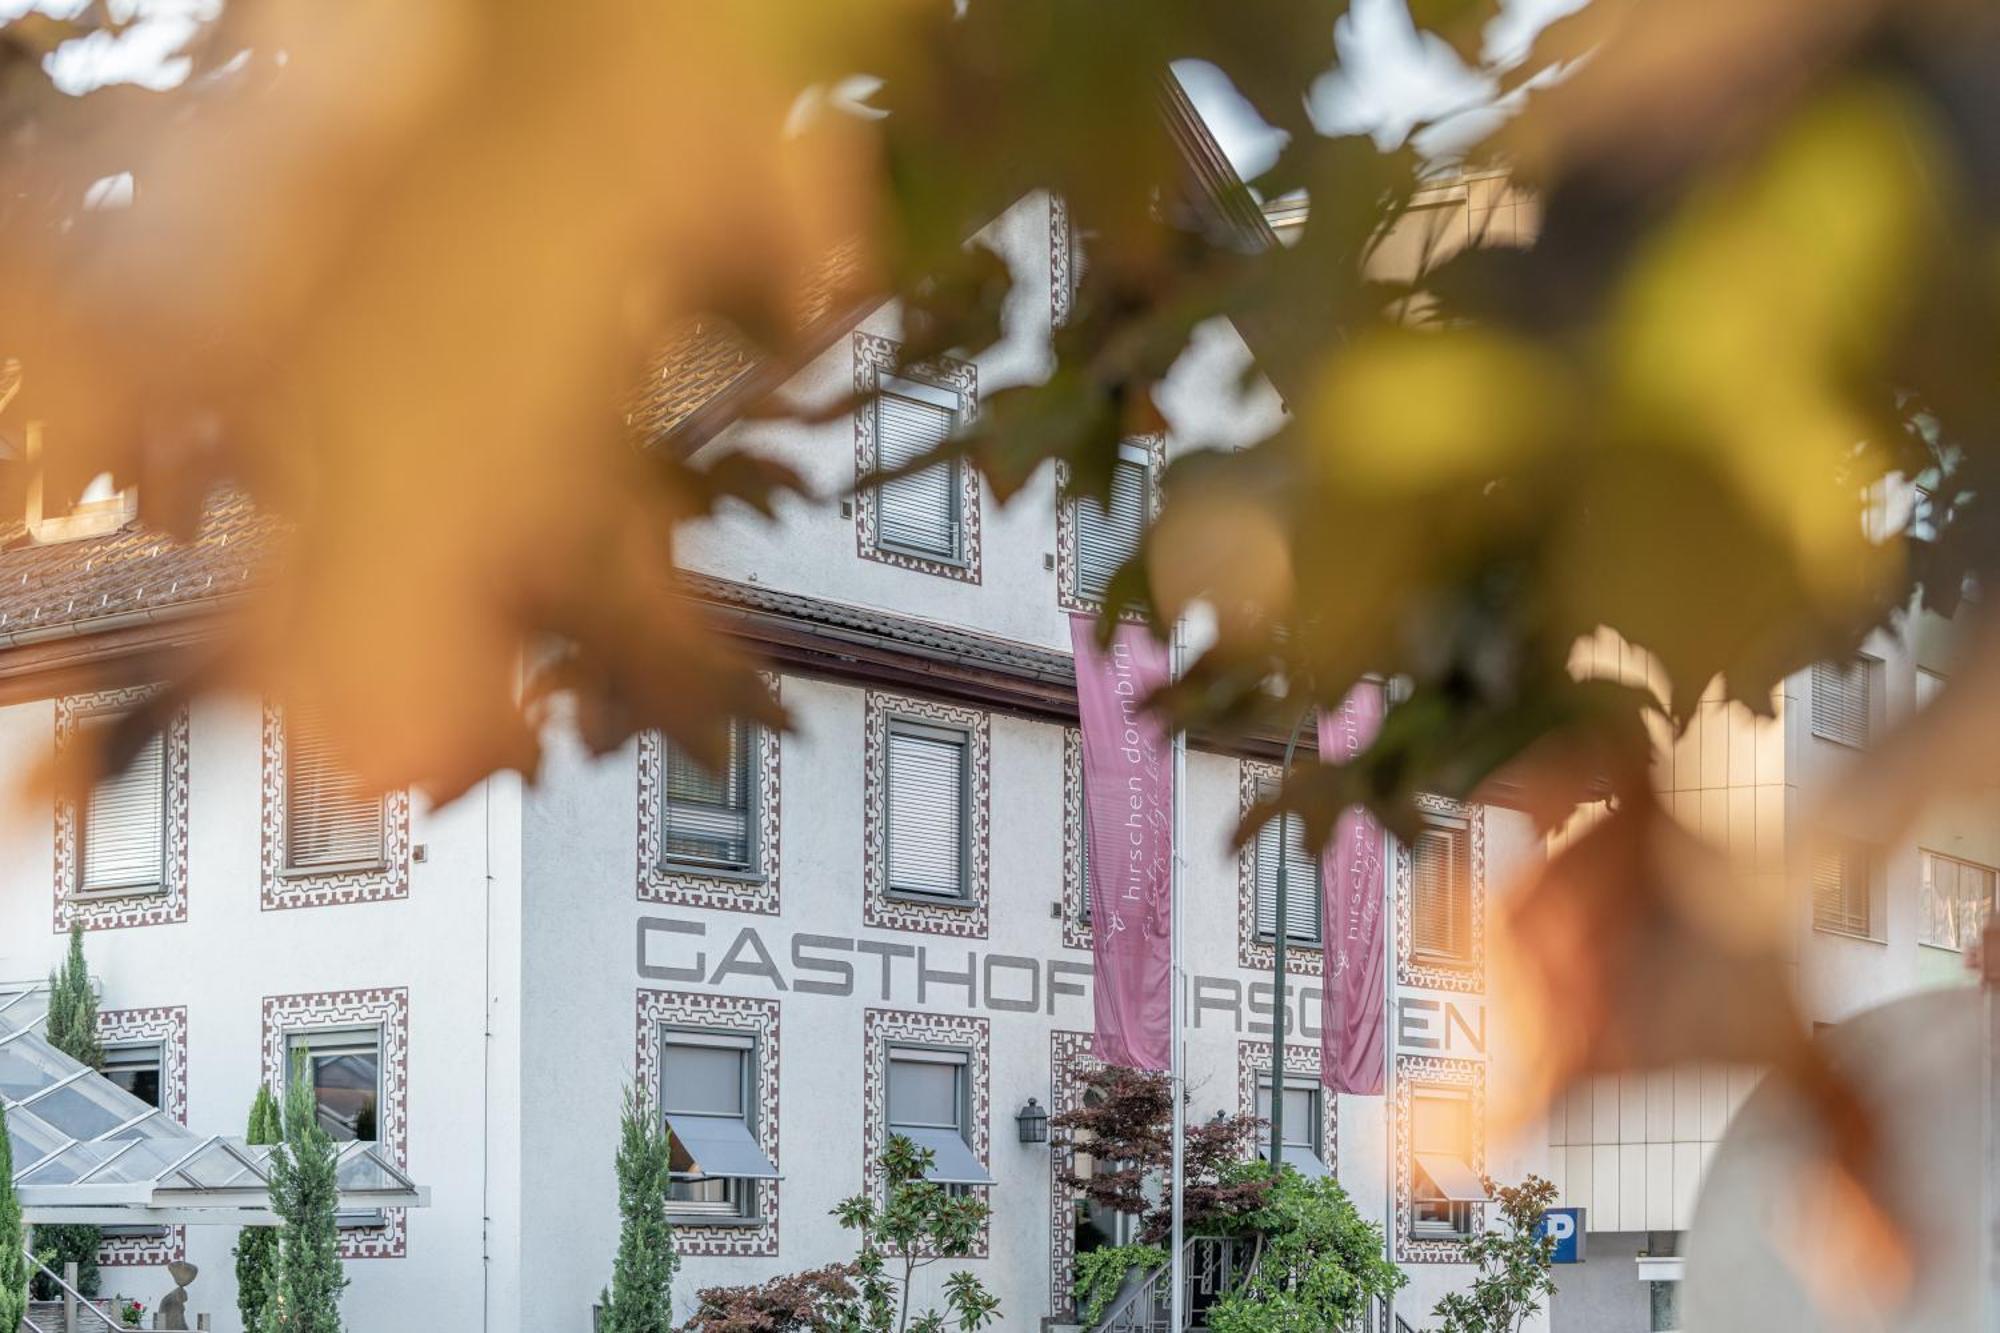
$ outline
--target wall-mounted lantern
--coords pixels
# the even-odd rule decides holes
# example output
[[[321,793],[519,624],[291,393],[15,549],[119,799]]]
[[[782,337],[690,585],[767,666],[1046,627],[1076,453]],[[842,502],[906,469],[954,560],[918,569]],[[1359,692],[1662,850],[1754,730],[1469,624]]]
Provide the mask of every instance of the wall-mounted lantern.
[[[1032,1096],[1017,1114],[1016,1118],[1020,1142],[1026,1144],[1043,1143],[1048,1141],[1048,1114]]]

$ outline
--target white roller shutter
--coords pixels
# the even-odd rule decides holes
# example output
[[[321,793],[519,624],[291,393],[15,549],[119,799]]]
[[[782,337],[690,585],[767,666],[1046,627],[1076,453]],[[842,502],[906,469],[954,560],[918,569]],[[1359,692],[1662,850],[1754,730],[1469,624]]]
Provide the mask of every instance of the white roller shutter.
[[[1150,471],[1144,461],[1122,456],[1114,465],[1108,505],[1100,505],[1094,496],[1077,496],[1073,502],[1076,540],[1075,594],[1089,600],[1102,600],[1117,569],[1137,551],[1147,516]]]
[[[1295,814],[1289,820],[1286,878],[1286,905],[1287,939],[1292,942],[1315,943],[1320,941],[1322,897],[1318,859],[1309,852],[1304,843],[1304,821]],[[1277,916],[1277,875],[1279,859],[1280,820],[1274,819],[1259,829],[1255,844],[1255,923],[1259,938],[1274,939]],[[1276,793],[1274,788],[1264,792],[1266,797]]]
[[[290,706],[284,710],[286,753],[286,868],[308,870],[381,864],[384,858],[384,804],[381,798],[364,793],[340,763],[328,733],[316,711]]]
[[[960,558],[960,485],[957,462],[946,460],[882,484],[878,491],[878,541],[885,545],[944,559]],[[944,406],[883,389],[876,402],[878,466],[885,471],[905,466],[931,452],[950,438],[956,414]]]
[[[164,877],[165,805],[164,736],[155,733],[123,772],[106,777],[95,785],[81,813],[81,888],[87,891],[136,888],[162,884]],[[95,730],[108,726],[109,720],[97,720],[87,724]]]
[[[887,762],[887,843],[888,885],[893,890],[946,897],[965,896],[965,866],[963,829],[967,749],[964,737],[938,732],[897,730],[889,735]]]
[[[748,724],[740,721],[732,725],[722,771],[713,773],[701,766],[686,750],[664,741],[663,805],[663,858],[699,862],[742,871],[755,870],[753,844],[753,785],[750,771],[752,735]]]
[[[1416,952],[1461,959],[1469,954],[1470,914],[1470,879],[1464,828],[1453,826],[1434,826],[1423,829],[1412,846],[1412,944]]]
[[[1844,664],[1821,662],[1813,664],[1811,676],[1811,730],[1815,736],[1855,748],[1865,747],[1869,737],[1872,706],[1869,662],[1863,660]]]
[[[1866,857],[1853,847],[1820,852],[1814,860],[1811,882],[1814,924],[1819,929],[1864,937],[1870,935],[1871,919]]]

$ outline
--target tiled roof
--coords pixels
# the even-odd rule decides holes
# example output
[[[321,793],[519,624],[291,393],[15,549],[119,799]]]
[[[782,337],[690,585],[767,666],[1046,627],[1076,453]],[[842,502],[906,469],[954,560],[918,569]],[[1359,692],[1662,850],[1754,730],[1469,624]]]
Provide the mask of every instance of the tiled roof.
[[[285,527],[276,519],[257,513],[241,493],[219,492],[209,505],[195,540],[183,543],[159,532],[132,526],[103,536],[48,544],[32,543],[22,521],[0,524],[0,637],[222,596],[247,588],[270,561]]]

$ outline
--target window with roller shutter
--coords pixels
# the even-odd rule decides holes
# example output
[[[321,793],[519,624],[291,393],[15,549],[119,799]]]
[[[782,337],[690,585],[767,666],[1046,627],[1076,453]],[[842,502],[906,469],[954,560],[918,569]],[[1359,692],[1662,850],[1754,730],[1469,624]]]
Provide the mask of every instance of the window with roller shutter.
[[[1811,669],[1811,731],[1814,736],[1854,748],[1864,748],[1868,743],[1871,727],[1873,662],[1865,658],[1849,663],[1816,662]]]
[[[1820,930],[1866,938],[1871,935],[1872,922],[1868,859],[1860,848],[1850,845],[1821,851],[1814,859],[1811,877],[1814,927]]]
[[[756,783],[754,765],[756,734],[750,724],[739,720],[731,725],[720,770],[709,770],[684,748],[669,741],[662,741],[661,824],[661,854],[663,863],[694,865],[745,874],[757,873]]]
[[[882,546],[942,561],[959,561],[963,554],[962,484],[957,460],[944,460],[880,484],[877,493],[878,522],[877,539]],[[919,383],[884,376],[875,404],[877,465],[884,473],[905,467],[931,453],[948,440],[957,423],[957,396]]]
[[[341,763],[325,727],[315,710],[293,706],[284,709],[286,782],[285,831],[285,867],[288,873],[315,873],[352,868],[376,867],[385,863],[385,804],[382,796],[366,793]]]
[[[1278,914],[1278,877],[1280,838],[1284,835],[1286,847],[1284,861],[1286,878],[1285,911],[1288,944],[1318,945],[1321,940],[1322,895],[1319,860],[1305,845],[1303,820],[1293,815],[1289,820],[1274,819],[1259,828],[1255,843],[1255,924],[1259,940],[1274,941]],[[1264,783],[1260,796],[1266,800],[1276,795],[1276,783]]]
[[[1106,504],[1094,496],[1078,495],[1072,499],[1076,554],[1073,572],[1074,594],[1084,601],[1101,602],[1119,568],[1138,550],[1150,506],[1151,469],[1149,452],[1137,445],[1122,445],[1114,468]]]
[[[80,890],[85,893],[129,893],[160,889],[164,884],[166,800],[165,739],[160,733],[150,737],[123,772],[108,775],[94,785],[80,812],[81,854]],[[102,715],[83,724],[99,737],[116,719]]]
[[[1411,844],[1411,927],[1413,948],[1416,954],[1451,960],[1468,960],[1471,955],[1471,883],[1468,828],[1455,822],[1429,822]]]
[[[887,888],[891,893],[959,900],[967,897],[966,815],[969,796],[968,736],[962,732],[901,719],[890,720],[887,741],[886,834]]]

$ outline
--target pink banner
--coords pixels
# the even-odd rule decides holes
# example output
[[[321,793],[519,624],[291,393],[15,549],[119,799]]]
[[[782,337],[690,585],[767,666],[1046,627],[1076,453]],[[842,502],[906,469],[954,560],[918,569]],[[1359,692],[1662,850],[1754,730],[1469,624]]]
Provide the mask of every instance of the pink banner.
[[[1321,1071],[1323,1084],[1332,1091],[1379,1096],[1384,1090],[1385,961],[1383,833],[1376,821],[1358,806],[1343,811],[1323,855],[1324,915],[1330,952],[1323,996]],[[1383,721],[1384,701],[1381,685],[1362,681],[1335,712],[1321,714],[1318,721],[1319,752],[1322,763],[1347,763],[1372,743]]]
[[[1142,702],[1170,678],[1169,652],[1140,625],[1120,624],[1107,652],[1098,649],[1094,616],[1072,615],[1072,635],[1083,746],[1084,792],[1094,968],[1094,1055],[1104,1062],[1142,1070],[1167,1071],[1171,1066],[1171,942],[1172,771],[1170,739]]]

